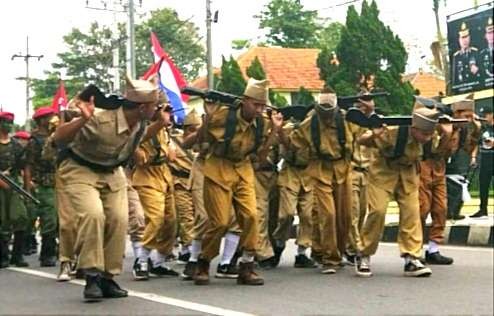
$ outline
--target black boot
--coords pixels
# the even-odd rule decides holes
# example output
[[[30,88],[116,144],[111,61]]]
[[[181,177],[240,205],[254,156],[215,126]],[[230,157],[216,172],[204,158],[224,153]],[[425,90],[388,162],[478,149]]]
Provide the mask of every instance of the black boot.
[[[56,254],[56,238],[48,235],[43,235],[42,238],[42,244],[40,256],[40,266],[43,267],[51,267],[56,266],[57,259]]]
[[[15,265],[17,267],[27,267],[30,265],[25,261],[24,260],[23,256],[24,240],[25,232],[23,231],[16,231],[18,232],[14,232],[14,240],[13,245],[12,254],[10,262],[11,265]]]
[[[100,301],[103,297],[103,292],[101,286],[102,279],[100,274],[98,273],[88,273],[85,275],[86,283],[83,294],[85,301],[92,302],[96,301]]]
[[[9,254],[10,254],[8,246],[8,239],[3,236],[1,236],[0,239],[0,268],[5,268],[9,266]]]
[[[26,235],[24,247],[24,255],[27,256],[38,253],[37,252],[37,243],[36,238],[34,234],[28,234],[30,235]]]
[[[101,281],[101,285],[100,287],[102,291],[103,297],[108,298],[120,298],[127,297],[129,292],[123,289],[112,279],[102,278]]]

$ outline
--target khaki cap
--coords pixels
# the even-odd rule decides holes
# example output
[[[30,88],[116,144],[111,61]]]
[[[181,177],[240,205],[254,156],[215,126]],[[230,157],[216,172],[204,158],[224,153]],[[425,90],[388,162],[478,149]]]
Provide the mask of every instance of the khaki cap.
[[[150,77],[148,80],[134,80],[126,76],[126,88],[125,97],[130,101],[137,103],[151,103],[159,101],[159,94],[160,90],[157,83],[157,77],[155,76]]]
[[[201,118],[195,109],[192,109],[186,116],[184,120],[184,126],[196,125],[200,125],[202,123],[202,119]]]
[[[473,94],[469,94],[465,99],[452,103],[451,108],[453,112],[464,110],[469,110],[474,111],[475,109],[475,103],[473,98]]]
[[[433,109],[429,109],[424,107],[422,108],[415,109],[412,115],[412,127],[413,127],[426,132],[431,132],[435,130],[438,120],[438,111]]]
[[[248,96],[249,97],[263,102],[267,104],[268,102],[268,90],[269,82],[267,79],[263,80],[257,80],[253,78],[249,78],[247,85],[244,92],[244,96]]]
[[[334,109],[337,105],[337,96],[335,93],[323,92],[319,95],[318,102],[318,108],[324,111],[330,110]]]

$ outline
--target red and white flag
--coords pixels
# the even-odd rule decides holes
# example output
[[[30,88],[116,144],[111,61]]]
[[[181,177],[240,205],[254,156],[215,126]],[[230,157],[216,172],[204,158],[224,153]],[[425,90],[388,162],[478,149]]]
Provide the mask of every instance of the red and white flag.
[[[56,92],[52,102],[52,106],[53,110],[57,113],[66,109],[68,101],[67,98],[63,81],[59,79],[59,86]]]

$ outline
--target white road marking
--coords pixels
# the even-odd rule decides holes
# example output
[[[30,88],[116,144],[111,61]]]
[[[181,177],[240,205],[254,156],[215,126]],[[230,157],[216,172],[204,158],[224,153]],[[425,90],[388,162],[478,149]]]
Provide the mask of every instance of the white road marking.
[[[172,298],[152,293],[129,290],[129,296],[135,297],[154,302],[173,306],[189,310],[213,315],[228,316],[253,316],[253,314],[239,312],[218,307]],[[14,271],[27,274],[50,279],[56,280],[57,276],[53,274],[36,270],[24,268],[9,267],[8,270]],[[68,283],[84,286],[86,282],[79,280],[72,280]]]
[[[494,252],[494,248],[490,247],[466,247],[450,245],[441,245],[440,248],[443,249],[457,250],[475,252]],[[380,242],[380,245],[388,246],[392,246],[396,247],[397,245],[396,243],[386,242]]]

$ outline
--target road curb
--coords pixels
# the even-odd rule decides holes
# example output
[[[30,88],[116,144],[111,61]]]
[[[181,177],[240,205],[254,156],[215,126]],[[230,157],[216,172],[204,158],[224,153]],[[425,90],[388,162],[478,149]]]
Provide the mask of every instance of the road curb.
[[[445,231],[445,240],[444,244],[455,245],[477,246],[494,247],[494,226],[482,225],[447,225]],[[396,242],[398,234],[398,223],[393,223],[385,226],[384,232],[381,240],[387,242]],[[427,225],[425,231],[424,242],[426,242],[430,225]]]

